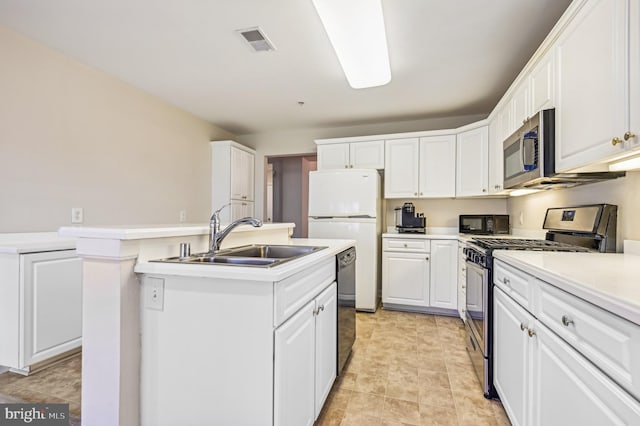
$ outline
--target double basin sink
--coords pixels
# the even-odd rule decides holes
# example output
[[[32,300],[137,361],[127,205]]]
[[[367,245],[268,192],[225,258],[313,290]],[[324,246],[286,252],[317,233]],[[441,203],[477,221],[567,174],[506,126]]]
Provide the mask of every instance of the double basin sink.
[[[154,260],[151,262],[163,262],[168,263],[226,265],[261,267],[272,267],[290,261],[326,248],[322,246],[273,245],[261,245],[255,244],[220,250],[214,253],[201,253],[183,257],[176,257]]]

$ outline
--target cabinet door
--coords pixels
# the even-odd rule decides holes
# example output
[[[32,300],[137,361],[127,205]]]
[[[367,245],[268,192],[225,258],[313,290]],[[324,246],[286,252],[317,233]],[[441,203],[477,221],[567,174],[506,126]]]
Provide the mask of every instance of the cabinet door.
[[[511,100],[511,110],[513,114],[509,129],[509,134],[510,134],[517,130],[527,119],[530,113],[529,100],[529,88],[527,79],[524,79],[517,88]]]
[[[385,198],[416,198],[418,194],[419,162],[419,142],[418,138],[409,138],[405,139],[389,140],[385,142],[385,177],[384,181],[385,191]]]
[[[318,170],[335,169],[343,169],[349,167],[349,150],[350,148],[348,143],[341,144],[335,144],[317,145],[317,166]]]
[[[20,360],[23,368],[80,346],[82,338],[82,260],[75,255],[75,250],[66,250],[21,255],[21,268],[23,272],[23,337]]]
[[[224,215],[222,211],[220,215],[222,223],[226,223],[240,219],[246,217],[254,217],[254,202],[246,201],[232,200],[231,205],[226,215]]]
[[[630,121],[629,130],[635,136],[628,141],[628,147],[632,149],[636,149],[640,147],[640,2],[636,1],[630,1],[630,15],[629,19],[630,25]]]
[[[493,322],[494,332],[493,357],[494,385],[512,424],[518,426],[531,424],[528,418],[528,408],[532,402],[530,398],[530,379],[531,351],[530,338],[527,333],[529,327],[533,327],[534,320],[532,316],[497,287],[494,287],[494,317]]]
[[[455,197],[456,143],[456,139],[455,135],[446,135],[420,138],[419,149],[420,158],[419,161],[419,197],[432,198]]]
[[[231,147],[230,159],[231,163],[230,175],[231,187],[231,199],[240,200],[248,200],[250,201],[254,199],[254,178],[255,174],[254,169],[254,155],[250,153],[234,147]]]
[[[471,196],[486,195],[488,186],[488,126],[484,126],[479,128],[461,133],[457,135],[457,165],[456,196]]]
[[[423,253],[405,253],[383,252],[383,262],[382,299],[383,303],[406,305],[421,306],[425,307],[429,306],[429,254]]]
[[[430,287],[430,306],[434,307],[457,310],[457,261],[458,257],[457,244],[457,240],[431,240],[431,247]]]
[[[383,169],[385,165],[384,162],[384,140],[379,140],[373,141],[350,143],[349,158],[349,164],[351,168],[360,168]]]
[[[625,392],[614,382],[580,354],[538,321],[536,321],[534,339],[537,340],[533,370],[534,376],[532,381],[534,385],[533,394],[530,400],[533,411],[533,425],[635,425],[640,424],[640,403]]]
[[[530,102],[531,110],[528,115],[532,115],[544,109],[552,108],[555,106],[554,93],[555,72],[553,51],[550,51],[544,56],[532,71],[529,77],[529,84]]]
[[[489,153],[488,162],[489,166],[488,175],[488,184],[489,194],[495,194],[501,192],[503,188],[504,173],[503,166],[503,144],[505,137],[501,128],[502,122],[502,111],[495,115],[488,128],[489,134]]]
[[[274,363],[274,424],[284,426],[313,425],[315,418],[315,320],[315,301],[311,301],[279,327],[275,330]]]
[[[622,138],[627,129],[629,76],[627,67],[628,49],[626,1],[620,0],[587,1],[556,42],[556,59],[558,71],[556,122],[556,171],[564,171],[587,164],[621,152],[624,148],[623,144],[613,145],[611,140],[615,137]]]
[[[337,287],[335,281],[316,298],[316,341],[315,345],[316,349],[315,408],[315,418],[317,418],[336,378],[337,364]]]

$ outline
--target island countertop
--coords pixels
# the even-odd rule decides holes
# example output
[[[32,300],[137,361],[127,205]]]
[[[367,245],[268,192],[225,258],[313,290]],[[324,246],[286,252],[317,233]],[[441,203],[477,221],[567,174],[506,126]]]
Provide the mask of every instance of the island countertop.
[[[143,261],[137,263],[134,269],[135,273],[196,277],[201,277],[227,279],[255,281],[279,281],[308,268],[312,265],[327,258],[335,255],[350,247],[355,246],[356,240],[328,239],[291,238],[286,244],[304,246],[321,246],[327,248],[272,267],[260,267],[212,264],[187,264],[167,263]]]
[[[640,255],[635,254],[609,253],[586,253],[503,250],[496,250],[493,254],[495,258],[499,259],[544,281],[578,297],[630,321],[640,325]]]

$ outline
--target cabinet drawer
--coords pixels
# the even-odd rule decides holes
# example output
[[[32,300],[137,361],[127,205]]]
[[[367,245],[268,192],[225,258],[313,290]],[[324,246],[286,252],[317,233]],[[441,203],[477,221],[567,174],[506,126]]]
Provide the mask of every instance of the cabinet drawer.
[[[540,282],[540,292],[536,315],[538,319],[575,348],[583,355],[597,366],[621,386],[626,389],[637,398],[640,398],[640,334],[640,326],[630,322],[547,283]]]
[[[430,240],[426,239],[416,239],[388,238],[384,238],[383,241],[383,251],[402,251],[423,252],[427,253],[430,252]]]
[[[336,279],[336,270],[335,257],[331,257],[314,268],[300,272],[284,280],[275,283],[274,320],[274,326],[278,326],[290,317],[309,301],[316,297],[321,291]]]
[[[493,280],[496,285],[521,305],[531,311],[532,291],[532,283],[534,279],[529,275],[498,260],[494,260],[494,275]]]

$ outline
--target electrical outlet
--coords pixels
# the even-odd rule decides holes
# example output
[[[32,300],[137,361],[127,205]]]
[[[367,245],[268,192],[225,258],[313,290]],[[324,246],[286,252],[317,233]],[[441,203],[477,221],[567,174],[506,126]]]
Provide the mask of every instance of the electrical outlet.
[[[149,309],[163,311],[164,291],[164,279],[158,278],[149,277],[145,279],[144,296],[144,306]]]
[[[187,219],[187,211],[185,210],[181,210],[179,213],[179,222],[181,223],[185,223]]]
[[[79,207],[73,207],[71,210],[71,223],[74,224],[79,224],[83,223],[83,208]]]

